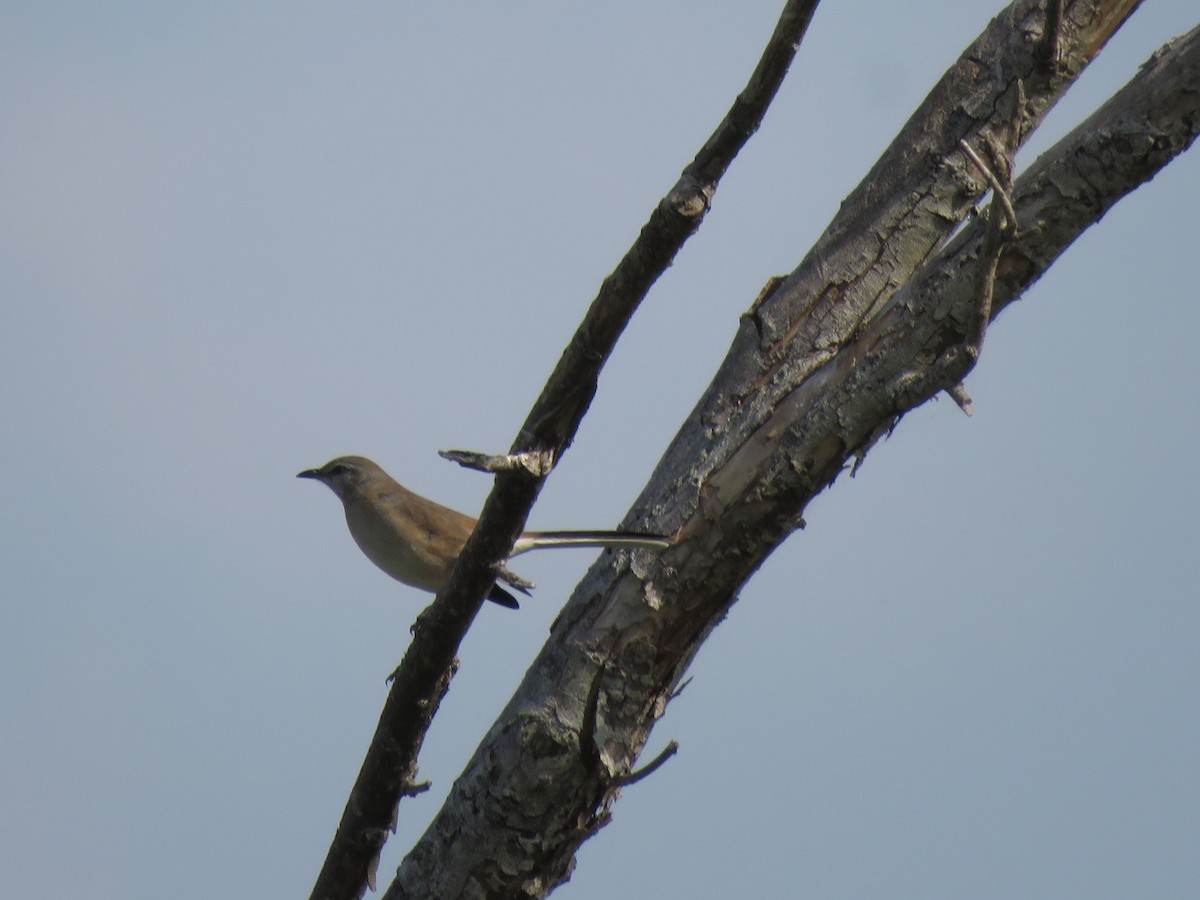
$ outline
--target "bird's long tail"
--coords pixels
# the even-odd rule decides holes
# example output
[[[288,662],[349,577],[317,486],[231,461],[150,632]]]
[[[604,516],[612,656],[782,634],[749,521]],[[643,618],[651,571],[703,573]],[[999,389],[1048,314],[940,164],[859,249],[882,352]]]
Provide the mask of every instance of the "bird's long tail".
[[[545,531],[541,532],[526,532],[516,542],[512,556],[535,549],[551,547],[612,547],[635,548],[664,548],[670,546],[671,542],[669,538],[663,535],[616,531]]]

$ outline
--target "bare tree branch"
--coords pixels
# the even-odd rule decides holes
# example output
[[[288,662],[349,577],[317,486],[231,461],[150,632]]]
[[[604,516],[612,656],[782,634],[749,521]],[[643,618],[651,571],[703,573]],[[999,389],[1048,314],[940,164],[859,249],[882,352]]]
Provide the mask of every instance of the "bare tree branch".
[[[806,503],[915,404],[960,381],[970,364],[970,318],[979,308],[977,271],[983,243],[946,257],[961,242],[984,239],[983,223],[972,224],[943,250],[941,245],[988,185],[962,154],[957,141],[976,140],[1009,124],[1019,81],[1027,94],[1023,138],[1137,4],[1078,0],[1060,12],[1053,67],[1038,39],[1046,18],[1039,2],[1018,2],[994,21],[934,91],[863,186],[855,192],[812,253],[744,318],[726,363],[660,464],[637,509],[652,511],[658,524],[679,531],[676,545],[660,554],[601,559],[579,586],[523,683],[482,744],[429,829],[402,864],[385,897],[450,896],[543,896],[570,875],[577,846],[606,822],[622,776],[630,771],[699,646],[729,609],[741,584],[796,525]],[[1139,158],[1098,190],[1106,199],[1062,229],[1062,236],[1078,234],[1109,205],[1188,145],[1197,126],[1194,55],[1180,51],[1186,78],[1175,70],[1154,93],[1139,94],[1146,71],[1121,94],[1162,112],[1173,138],[1136,141],[1124,151]],[[1008,245],[996,269],[993,312],[1007,303],[1015,284],[1012,266],[1025,258],[1052,260],[1057,251],[1044,249],[1045,223],[1029,219],[1048,186],[1020,179],[1012,198],[1024,243]],[[964,294],[961,303],[947,294],[934,304],[944,321],[914,303],[918,284],[935,273]],[[1102,157],[1127,143],[1127,137],[1104,149],[1103,139],[1086,145]],[[580,746],[586,732],[590,749],[585,765]]]
[[[1034,163],[1016,182],[1011,196],[1019,228],[1004,244],[998,263],[990,256],[992,222],[975,221],[953,239],[897,293],[848,350],[866,361],[857,377],[877,379],[892,386],[896,417],[941,390],[960,382],[977,358],[977,353],[962,351],[971,342],[981,285],[967,275],[993,273],[990,318],[1015,300],[1089,227],[1097,222],[1115,203],[1149,179],[1192,144],[1200,130],[1200,32],[1200,27],[1163,47],[1120,92]]]
[[[416,779],[418,749],[452,677],[457,649],[494,579],[497,566],[508,556],[548,473],[510,466],[499,472],[476,528],[434,603],[422,615],[412,643],[397,670],[374,736],[311,896],[316,900],[360,897],[373,884],[379,853],[395,820],[397,805]],[[716,131],[654,211],[630,250],[605,281],[531,411],[507,456],[557,460],[569,445],[595,391],[600,370],[642,299],[703,219],[722,174],[758,126],[793,59],[819,0],[789,0],[767,47],[748,84]]]

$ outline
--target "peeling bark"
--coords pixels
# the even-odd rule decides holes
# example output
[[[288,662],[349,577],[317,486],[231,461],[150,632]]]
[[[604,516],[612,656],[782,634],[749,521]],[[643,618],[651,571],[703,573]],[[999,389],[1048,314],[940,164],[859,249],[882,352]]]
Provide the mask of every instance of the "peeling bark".
[[[704,639],[725,616],[747,578],[800,523],[805,506],[914,407],[940,391],[955,389],[974,362],[971,337],[987,223],[970,220],[988,182],[961,152],[959,141],[979,145],[1016,122],[1024,138],[1138,3],[1080,1],[1064,5],[1045,44],[1046,4],[1026,0],[1003,12],[948,72],[793,274],[767,287],[740,323],[727,358],[660,463],[625,525],[675,533],[677,542],[664,552],[609,553],[588,573],[551,629],[551,635],[514,697],[491,728],[433,823],[403,863],[384,897],[541,897],[570,877],[578,845],[607,822],[611,806]],[[1117,96],[1016,180],[1010,200],[1020,225],[995,268],[993,314],[1015,299],[1102,213],[1190,145],[1200,127],[1200,29],[1162,49]]]

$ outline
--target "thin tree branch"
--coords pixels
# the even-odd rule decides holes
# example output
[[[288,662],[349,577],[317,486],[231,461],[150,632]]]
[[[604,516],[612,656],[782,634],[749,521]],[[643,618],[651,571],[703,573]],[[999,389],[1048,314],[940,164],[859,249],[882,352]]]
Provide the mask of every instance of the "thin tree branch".
[[[964,139],[959,146],[983,175],[992,189],[993,199],[987,210],[987,235],[977,269],[976,301],[969,315],[962,349],[964,357],[972,368],[981,356],[993,305],[996,271],[1005,245],[1017,236],[1019,223],[1012,196],[1015,155],[1025,124],[1026,101],[1022,82],[1018,80],[1011,123],[1002,130],[1003,140],[990,133],[984,135],[990,163],[985,162]],[[972,415],[972,402],[960,379],[946,388],[948,394],[968,416]],[[863,454],[857,453],[855,467],[861,465]]]
[[[363,895],[406,786],[415,780],[417,755],[426,731],[449,684],[457,648],[478,611],[498,566],[508,556],[547,475],[516,468],[499,472],[473,533],[442,590],[425,614],[409,648],[397,670],[378,725],[312,894],[313,900],[342,900]],[[509,456],[532,454],[557,460],[568,446],[595,393],[599,372],[642,299],[703,219],[722,174],[758,126],[793,59],[819,0],[789,0],[748,86],[676,184],[658,204],[632,247],[605,281],[538,398],[512,446]]]

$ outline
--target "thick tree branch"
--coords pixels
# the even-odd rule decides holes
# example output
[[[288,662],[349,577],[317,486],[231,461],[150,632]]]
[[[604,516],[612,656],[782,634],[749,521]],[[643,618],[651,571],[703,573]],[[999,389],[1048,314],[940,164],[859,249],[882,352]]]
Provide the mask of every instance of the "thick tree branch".
[[[663,553],[600,560],[577,589],[523,683],[489,733],[429,829],[404,862],[385,898],[428,896],[542,896],[570,875],[577,845],[605,822],[621,776],[630,771],[698,647],[728,610],[741,584],[796,525],[805,505],[913,405],[962,378],[954,352],[962,352],[972,311],[978,309],[976,269],[983,245],[947,257],[959,243],[984,238],[979,222],[941,251],[947,236],[987,186],[957,146],[1008,124],[1019,81],[1026,87],[1026,127],[1031,129],[1132,9],[1129,3],[1078,0],[1061,11],[1056,52],[1049,55],[1036,39],[1045,20],[1040,3],[1015,2],[964,55],[910,122],[871,181],[855,192],[812,254],[744,319],[724,366],[666,455],[637,508],[653,511],[657,526],[680,530],[677,544]],[[1106,154],[1121,146],[1136,163],[1120,167],[1090,195],[1091,208],[1062,228],[1057,252],[1042,245],[1046,224],[1029,216],[1042,201],[1029,179],[1019,180],[1012,196],[1022,235],[997,265],[993,314],[1013,296],[1013,260],[1052,258],[1107,207],[1186,146],[1198,126],[1191,50],[1154,92],[1139,94],[1146,70],[1121,94],[1160,112],[1173,137],[1086,141],[1084,153]],[[966,298],[927,300],[948,321],[940,323],[910,292],[936,272]],[[586,765],[579,749],[585,730],[590,748]],[[1060,158],[1068,169],[1072,159],[1064,142]],[[1163,122],[1144,131],[1159,136]]]
[[[438,597],[421,618],[414,639],[397,670],[375,733],[311,896],[316,900],[358,898],[373,882],[380,851],[394,823],[398,804],[416,778],[418,749],[452,677],[457,649],[495,577],[496,567],[508,556],[547,475],[524,467],[508,467],[499,472],[475,530]],[[509,456],[557,460],[569,445],[596,389],[599,372],[641,300],[703,219],[722,174],[758,126],[785,75],[819,0],[789,0],[760,62],[744,92],[670,192],[660,201],[630,250],[604,282],[512,445]]]
[[[990,259],[991,223],[981,220],[971,223],[913,277],[845,351],[856,359],[855,380],[887,386],[886,391],[873,391],[876,400],[890,398],[891,412],[877,413],[889,432],[901,414],[962,379],[973,365],[978,355],[963,351],[971,342],[980,285],[968,275],[993,269],[991,317],[1021,296],[1087,228],[1096,223],[1115,203],[1149,179],[1192,144],[1200,130],[1200,32],[1199,28],[1163,47],[1121,91],[1038,160],[1016,183],[1011,196],[1019,227],[996,264]],[[883,432],[877,427],[872,442]]]

